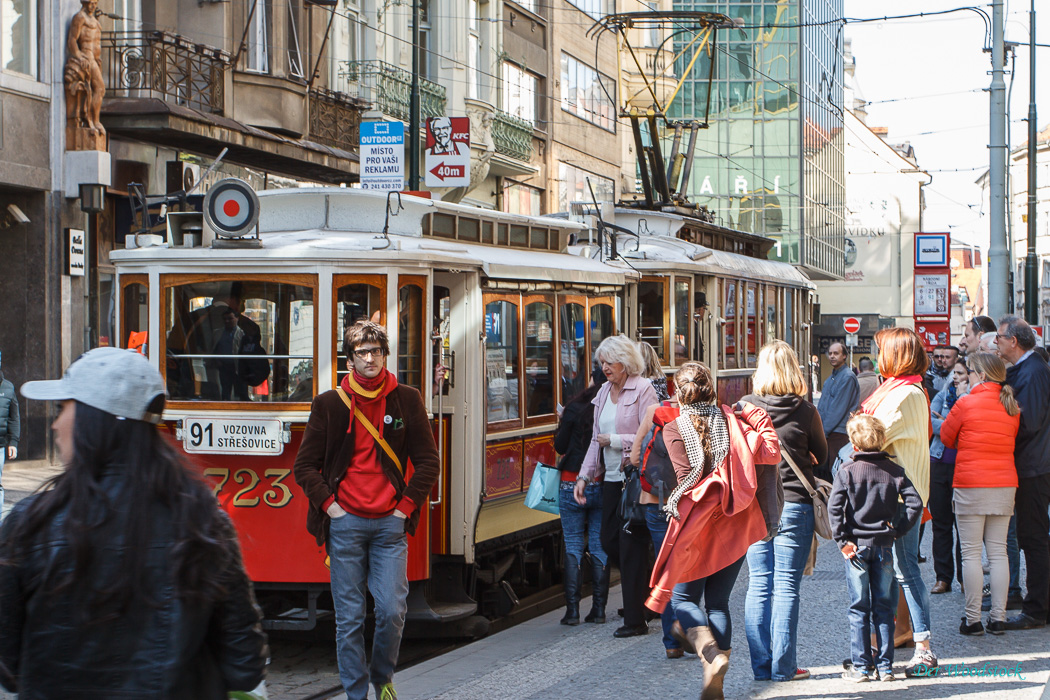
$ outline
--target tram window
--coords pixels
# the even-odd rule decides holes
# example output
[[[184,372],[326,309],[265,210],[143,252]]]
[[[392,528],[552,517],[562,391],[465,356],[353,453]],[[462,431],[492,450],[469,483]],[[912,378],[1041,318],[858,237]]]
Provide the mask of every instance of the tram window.
[[[675,305],[675,327],[674,350],[676,365],[683,363],[689,359],[689,349],[688,344],[690,336],[689,330],[691,321],[690,306],[691,284],[688,279],[676,278],[675,285],[674,301]]]
[[[526,399],[526,417],[544,416],[555,413],[555,400],[554,385],[555,379],[554,346],[554,312],[552,304],[538,301],[527,304],[525,308],[525,331]]]
[[[519,376],[518,321],[518,305],[507,300],[497,300],[489,303],[485,306],[487,419],[489,423],[520,419],[518,383]]]
[[[494,224],[490,221],[482,221],[481,226],[482,235],[481,242],[487,244],[494,244]]]
[[[780,317],[777,311],[779,297],[781,290],[775,287],[767,287],[766,292],[767,296],[766,303],[766,343],[782,336],[778,328]]]
[[[120,320],[123,348],[136,350],[148,356],[148,288],[146,284],[136,282],[123,285]]]
[[[530,234],[529,247],[535,249],[548,249],[548,229],[544,228],[537,228],[535,227],[530,229]]]
[[[424,318],[424,296],[422,286],[412,283],[402,284],[398,292],[398,337],[397,360],[398,382],[423,391]]]
[[[510,246],[515,247],[528,247],[529,241],[528,235],[529,229],[527,226],[521,225],[510,225]]]
[[[314,362],[316,329],[312,287],[257,280],[208,280],[165,287],[166,373],[167,390],[172,400],[243,401],[263,402],[296,401],[309,402],[314,394]]]
[[[724,301],[725,307],[724,342],[725,360],[724,365],[726,369],[734,369],[738,368],[736,351],[737,325],[736,319],[737,297],[737,285],[735,281],[727,280],[723,283],[725,292]]]
[[[434,333],[435,337],[432,344],[432,362],[434,367],[440,365],[449,366],[449,347],[451,335],[450,331],[451,313],[450,291],[447,287],[433,286],[434,304]],[[450,385],[450,377],[446,377],[442,382],[441,391],[443,395],[448,396]],[[435,385],[433,393],[437,394],[437,389]]]
[[[664,342],[665,331],[664,281],[659,279],[652,281],[643,281],[638,284],[639,331],[641,340],[650,343],[656,350],[662,361],[666,362],[667,358]]]
[[[343,340],[346,329],[361,319],[383,322],[384,289],[377,284],[361,283],[352,283],[338,286],[335,295],[336,304],[335,315],[335,333],[333,337],[336,375],[337,384],[348,373],[346,358],[343,352]]]
[[[458,232],[458,238],[465,241],[478,242],[480,239],[480,222],[476,219],[462,217],[459,219]]]
[[[794,347],[796,347],[794,332],[794,290],[790,289],[786,289],[784,293],[784,336],[786,341]]]
[[[746,367],[755,367],[757,362],[757,349],[761,342],[761,327],[758,322],[758,311],[762,308],[761,287],[753,284],[747,284],[746,290],[747,308],[747,332]]]
[[[510,238],[509,235],[509,225],[501,223],[497,225],[497,245],[509,245]]]
[[[456,219],[453,215],[437,213],[433,215],[432,228],[433,236],[444,238],[455,238],[456,233]]]
[[[587,357],[585,325],[585,307],[577,303],[565,303],[560,306],[560,352],[562,396],[561,401],[564,405],[573,397],[586,389],[590,372],[590,364]]]
[[[592,355],[604,339],[615,334],[614,312],[611,304],[593,304],[590,308],[590,332],[591,330],[590,346]]]

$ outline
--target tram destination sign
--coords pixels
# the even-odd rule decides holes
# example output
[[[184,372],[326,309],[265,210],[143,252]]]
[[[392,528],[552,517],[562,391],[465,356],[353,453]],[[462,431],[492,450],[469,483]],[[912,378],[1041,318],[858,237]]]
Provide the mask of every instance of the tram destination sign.
[[[360,139],[360,181],[362,189],[389,191],[400,191],[404,189],[404,174],[405,144],[404,124],[400,122],[374,121],[360,123],[359,129]]]
[[[205,417],[188,417],[183,420],[183,443],[186,453],[280,455],[283,451],[283,442],[281,438],[282,422],[278,419],[221,418]]]

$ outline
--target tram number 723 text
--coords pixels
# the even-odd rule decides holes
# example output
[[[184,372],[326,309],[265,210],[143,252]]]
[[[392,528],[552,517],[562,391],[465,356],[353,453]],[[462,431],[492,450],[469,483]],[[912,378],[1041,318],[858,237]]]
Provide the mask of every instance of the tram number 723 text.
[[[253,470],[245,468],[232,470],[227,468],[207,468],[203,470],[203,476],[217,478],[213,485],[213,492],[217,499],[231,477],[236,484],[244,486],[234,493],[230,504],[235,507],[257,507],[260,503],[260,495],[249,495],[261,482],[259,475]],[[284,507],[291,501],[293,494],[284,481],[291,473],[291,469],[283,468],[273,468],[264,470],[263,475],[268,481],[269,488],[262,493],[261,501],[267,505],[276,508]]]

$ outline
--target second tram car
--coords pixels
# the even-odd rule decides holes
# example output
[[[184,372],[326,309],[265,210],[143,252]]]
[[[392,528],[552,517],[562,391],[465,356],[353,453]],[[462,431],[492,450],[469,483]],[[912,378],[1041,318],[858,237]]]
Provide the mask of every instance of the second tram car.
[[[536,463],[553,464],[557,407],[586,386],[594,350],[603,338],[622,332],[653,344],[668,371],[692,358],[712,366],[722,401],[733,402],[746,392],[759,346],[771,338],[783,338],[808,357],[813,286],[791,266],[766,260],[769,240],[705,224],[682,213],[616,209],[617,239],[599,240],[593,228],[566,219],[512,215],[425,199],[341,188],[260,191],[257,238],[237,241],[179,235],[188,217],[172,217],[166,243],[112,252],[120,292],[117,317],[121,346],[140,348],[165,376],[169,399],[164,421],[184,450],[197,461],[238,528],[244,556],[271,628],[310,628],[325,605],[329,579],[324,552],[305,531],[306,500],[290,473],[314,395],[335,387],[347,370],[340,343],[345,327],[364,317],[387,326],[392,350],[388,367],[401,382],[420,389],[432,412],[443,468],[420,527],[409,546],[410,621],[482,634],[486,620],[507,613],[523,594],[551,585],[561,561],[558,517],[526,509],[523,503]],[[434,376],[438,363],[450,370],[443,381]]]

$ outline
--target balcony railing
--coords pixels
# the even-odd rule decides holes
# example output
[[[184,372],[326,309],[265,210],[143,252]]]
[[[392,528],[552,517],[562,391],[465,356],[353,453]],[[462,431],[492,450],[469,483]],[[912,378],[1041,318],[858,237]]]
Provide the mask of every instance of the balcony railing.
[[[309,109],[310,113],[309,138],[315,142],[350,151],[357,152],[359,147],[359,128],[363,105],[353,98],[343,93],[314,88],[309,91]]]
[[[371,103],[384,114],[407,122],[410,118],[411,82],[411,73],[395,66],[381,61],[345,61],[343,76],[348,82],[347,91],[353,96]],[[420,89],[421,111],[423,118],[443,116],[445,112],[446,90],[443,86],[424,79],[420,79]]]
[[[531,122],[496,109],[494,116],[492,127],[493,140],[498,153],[526,162],[531,160],[533,144],[532,142],[533,126]]]
[[[102,35],[102,61],[107,97],[156,98],[204,112],[222,114],[224,110],[224,73],[230,65],[231,56],[224,51],[192,42],[179,35],[158,31],[137,32],[107,32]]]

